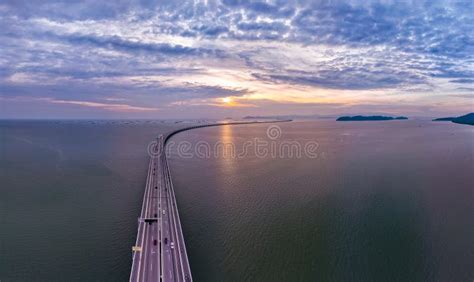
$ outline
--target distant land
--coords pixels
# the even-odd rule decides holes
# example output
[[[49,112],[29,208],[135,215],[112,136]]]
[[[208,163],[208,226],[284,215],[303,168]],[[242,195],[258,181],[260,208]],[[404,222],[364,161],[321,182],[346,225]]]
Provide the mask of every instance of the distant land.
[[[395,120],[406,120],[409,118],[402,116],[397,117],[383,116],[366,116],[359,115],[355,116],[344,116],[337,118],[337,121],[376,121]]]
[[[438,118],[432,120],[434,121],[450,121],[454,123],[472,125],[474,125],[474,113],[470,113],[465,115],[457,117],[450,117]]]
[[[320,115],[273,115],[269,116],[246,116],[242,118],[246,120],[248,119],[255,120],[262,120],[266,119],[277,120],[287,120],[292,119],[290,120],[299,119],[333,119],[335,115],[330,116]]]
[[[281,117],[273,116],[246,116],[242,118],[245,119],[270,119],[279,118]]]
[[[441,118],[436,118],[432,120],[434,121],[454,121],[452,120],[456,119],[456,117],[445,117]]]

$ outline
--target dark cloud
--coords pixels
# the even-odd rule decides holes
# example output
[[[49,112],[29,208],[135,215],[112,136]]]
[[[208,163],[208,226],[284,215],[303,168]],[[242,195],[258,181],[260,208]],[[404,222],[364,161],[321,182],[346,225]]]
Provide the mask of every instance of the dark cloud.
[[[470,84],[474,83],[474,79],[457,79],[455,80],[450,80],[450,82],[457,83]]]
[[[474,93],[474,87],[459,87],[455,89],[459,90],[466,91]]]
[[[173,45],[166,43],[146,43],[138,41],[127,40],[117,36],[106,36],[86,35],[74,33],[75,34],[64,34],[44,33],[40,35],[44,38],[66,42],[73,45],[88,45],[92,47],[104,48],[133,53],[147,52],[169,56],[203,55],[205,54],[209,54],[217,56],[224,56],[223,52],[220,50],[214,50],[202,48],[195,48],[178,45]]]
[[[470,94],[454,94],[450,95],[450,97],[454,97],[468,99],[474,99],[474,95],[472,93]],[[473,91],[472,89],[471,91]]]
[[[75,20],[91,20],[110,19],[119,17],[122,15],[138,9],[139,10],[153,8],[156,4],[150,5],[153,1],[127,1],[123,0],[109,1],[103,1],[87,0],[79,1],[57,0],[46,0],[38,1],[33,3],[27,0],[5,0],[3,3],[10,13],[23,18],[39,17],[45,17],[64,21]]]
[[[165,105],[175,102],[196,99],[202,99],[217,98],[229,96],[239,97],[251,93],[248,89],[238,88],[230,88],[218,86],[201,85],[194,83],[185,83],[181,85],[171,86],[157,82],[151,83],[142,83],[138,82],[131,85],[119,85],[111,83],[89,84],[85,84],[75,80],[57,83],[51,85],[3,83],[1,89],[0,97],[29,97],[40,98],[44,97],[67,100],[74,99],[78,99],[96,102],[102,101],[108,99],[117,99],[127,101],[133,101],[136,106]]]
[[[198,25],[194,27],[193,26],[193,31],[196,31],[188,35],[204,34],[203,35],[212,37],[217,36],[220,34],[228,32],[228,28],[224,26],[210,26],[202,25]]]
[[[202,85],[191,83],[186,83],[179,87],[165,87],[160,89],[160,92],[163,92],[163,95],[169,96],[173,99],[185,100],[188,99],[196,99],[217,98],[229,96],[239,97],[247,94],[252,93],[247,89],[243,89],[229,88],[217,86],[212,86]]]
[[[265,22],[259,23],[252,22],[250,23],[242,22],[237,25],[238,29],[242,31],[257,31],[261,32],[272,31],[279,32],[279,33],[288,31],[289,27],[279,22],[273,23],[263,23]]]
[[[232,8],[239,8],[244,9],[256,15],[261,14],[270,16],[276,18],[285,17],[283,18],[288,18],[294,15],[295,9],[294,7],[290,7],[286,6],[284,2],[279,3],[275,4],[271,4],[263,1],[250,1],[228,0],[221,1],[223,4]]]
[[[302,40],[308,43],[318,42],[332,44],[369,45],[386,44],[405,51],[455,57],[463,57],[472,55],[474,39],[472,35],[473,23],[473,17],[468,8],[473,5],[466,2],[466,10],[453,11],[447,7],[440,8],[435,4],[431,5],[408,5],[404,2],[395,2],[391,4],[383,5],[379,3],[360,5],[341,4],[337,5],[315,5],[301,10],[292,21],[292,25],[297,28],[293,36],[294,40]]]
[[[316,74],[300,72],[288,72],[285,74],[260,74],[254,73],[253,75],[255,78],[276,84],[283,83],[287,83],[299,85],[303,85],[316,86],[321,88],[338,89],[363,90],[364,89],[377,89],[388,88],[406,84],[411,85],[420,84],[425,81],[424,77],[401,71],[392,73],[381,71],[374,71],[370,72],[366,70],[350,69],[346,69],[341,71],[321,71]]]
[[[129,77],[132,72],[134,76],[170,76],[192,74],[202,72],[202,69],[172,68],[131,68],[119,70],[120,69],[115,70],[101,69],[100,68],[94,69],[89,68],[87,69],[83,69],[67,67],[30,66],[18,67],[14,69],[9,69],[8,74],[12,74],[16,72],[38,74],[56,77],[67,77],[75,79],[107,78],[118,77]],[[0,68],[0,73],[2,72]]]

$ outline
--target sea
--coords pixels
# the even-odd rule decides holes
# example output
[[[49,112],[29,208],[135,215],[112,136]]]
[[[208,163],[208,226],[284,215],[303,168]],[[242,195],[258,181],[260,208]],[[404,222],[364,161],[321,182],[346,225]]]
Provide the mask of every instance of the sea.
[[[340,122],[329,120],[307,120],[269,124],[227,125],[190,130],[175,135],[170,141],[167,152],[182,225],[194,281],[474,281],[474,127],[446,122],[415,120]],[[197,122],[166,120],[0,120],[0,281],[128,281],[132,259],[131,248],[135,243],[149,160],[147,146],[159,135]]]

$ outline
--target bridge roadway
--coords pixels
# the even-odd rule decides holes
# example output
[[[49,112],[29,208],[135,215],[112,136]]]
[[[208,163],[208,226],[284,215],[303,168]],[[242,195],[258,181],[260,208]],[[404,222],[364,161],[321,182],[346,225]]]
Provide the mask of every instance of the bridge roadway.
[[[192,126],[176,130],[158,138],[155,150],[159,153],[151,155],[148,171],[145,190],[141,212],[138,222],[138,232],[136,242],[133,248],[133,262],[129,281],[158,281],[162,282],[181,281],[192,281],[192,277],[179,217],[175,195],[165,151],[166,142],[174,135],[180,132],[197,128],[222,125],[285,122],[283,121],[265,121],[263,122],[244,122],[220,123]]]

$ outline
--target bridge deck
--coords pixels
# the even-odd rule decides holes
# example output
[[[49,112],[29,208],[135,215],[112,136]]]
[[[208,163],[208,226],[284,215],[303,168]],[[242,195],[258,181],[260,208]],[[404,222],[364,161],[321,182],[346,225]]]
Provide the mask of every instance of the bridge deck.
[[[213,126],[263,123],[286,122],[282,121],[246,122],[220,123],[193,126],[179,129],[157,139],[157,152],[163,152],[150,158],[146,187],[143,199],[143,203],[138,225],[138,232],[135,246],[133,248],[133,262],[129,281],[158,281],[162,282],[181,281],[192,281],[191,273],[182,230],[175,195],[164,148],[167,141],[174,135],[180,132],[197,128]]]
[[[139,221],[138,233],[136,243],[134,247],[132,269],[129,281],[192,281],[190,269],[180,223],[174,191],[165,154],[158,156],[151,157],[149,167],[142,209]],[[158,142],[157,146],[164,146],[162,137]]]

